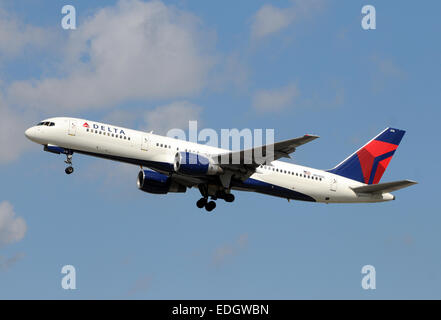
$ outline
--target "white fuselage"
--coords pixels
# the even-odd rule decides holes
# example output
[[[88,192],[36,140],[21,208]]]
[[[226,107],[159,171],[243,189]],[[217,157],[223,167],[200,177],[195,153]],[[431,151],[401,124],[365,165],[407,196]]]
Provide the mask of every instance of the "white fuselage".
[[[70,118],[52,118],[43,121],[56,123],[54,126],[35,126],[28,129],[25,134],[31,140],[39,144],[58,146],[76,152],[143,166],[151,168],[159,172],[169,175],[174,173],[168,169],[173,162],[177,151],[184,151],[206,155],[213,155],[228,152],[227,150],[162,136],[82,119]],[[273,188],[294,191],[312,198],[315,202],[330,203],[345,203],[393,201],[394,197],[391,193],[375,194],[357,194],[350,188],[365,185],[357,181],[349,179],[321,170],[274,160],[271,164],[258,167],[255,173],[250,177],[254,182],[268,184]],[[271,192],[271,195],[288,198],[286,191],[279,194]],[[233,184],[232,188],[247,191],[247,186],[235,187]]]

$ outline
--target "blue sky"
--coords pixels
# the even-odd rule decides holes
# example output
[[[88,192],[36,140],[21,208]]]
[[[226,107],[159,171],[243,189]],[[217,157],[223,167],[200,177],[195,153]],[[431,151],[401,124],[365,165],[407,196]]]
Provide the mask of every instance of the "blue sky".
[[[56,0],[40,2],[4,0],[0,2],[0,178],[0,298],[122,299],[267,299],[342,298],[366,299],[403,298],[441,298],[441,273],[440,234],[438,149],[441,87],[441,45],[436,36],[441,30],[439,2],[393,1],[212,1],[182,0],[161,2],[76,0],[77,30],[61,29],[61,7],[69,2]],[[389,203],[353,205],[326,205],[287,201],[262,195],[237,192],[235,204],[219,203],[213,215],[197,209],[195,203],[200,196],[196,189],[179,195],[155,196],[138,191],[135,182],[138,168],[81,156],[74,156],[75,175],[65,176],[63,158],[46,152],[23,137],[23,129],[48,116],[75,116],[160,132],[176,126],[184,128],[188,120],[199,120],[199,128],[274,128],[276,141],[309,133],[318,134],[321,138],[296,150],[292,162],[324,169],[329,169],[387,126],[408,130],[382,181],[413,179],[420,184],[396,193],[397,200]],[[368,3],[377,7],[377,30],[366,31],[361,28],[361,8]],[[361,288],[361,268],[368,263],[377,270],[377,290],[367,292]],[[77,273],[77,290],[68,291],[61,289],[62,265],[73,264]],[[131,25],[137,20],[143,28]]]

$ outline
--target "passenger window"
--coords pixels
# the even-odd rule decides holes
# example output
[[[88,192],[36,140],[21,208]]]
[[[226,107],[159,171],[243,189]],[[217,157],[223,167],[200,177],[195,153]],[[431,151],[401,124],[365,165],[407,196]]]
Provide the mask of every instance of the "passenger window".
[[[130,141],[130,137],[128,137],[129,142]]]

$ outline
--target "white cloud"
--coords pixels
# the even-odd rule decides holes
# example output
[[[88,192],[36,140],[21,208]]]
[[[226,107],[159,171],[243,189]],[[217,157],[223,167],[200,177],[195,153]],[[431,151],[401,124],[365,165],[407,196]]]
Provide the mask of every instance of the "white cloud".
[[[202,108],[186,101],[174,102],[168,105],[158,107],[155,109],[150,111],[146,111],[144,117],[146,130],[149,131],[153,130],[155,133],[164,134],[171,129],[175,129],[176,128],[184,130],[188,129],[190,119],[193,120],[199,121]]]
[[[292,0],[292,6],[285,8],[279,8],[269,4],[263,5],[253,17],[251,27],[251,35],[252,39],[261,39],[284,29],[299,20],[319,10],[323,7],[323,0],[310,0],[306,1],[298,0]]]
[[[241,57],[239,53],[234,53],[227,56],[224,60],[223,66],[224,70],[216,79],[220,84],[220,88],[224,88],[229,85],[235,88],[240,90],[245,89],[249,83],[249,78],[250,72],[248,62],[245,57]]]
[[[117,180],[119,187],[118,189],[112,188],[98,188],[98,191],[110,197],[114,200],[120,200],[127,201],[127,199],[135,196],[134,190],[136,190],[136,178],[140,167],[129,164],[110,161],[104,161],[100,159],[96,159],[96,161],[92,161],[89,165],[81,169],[84,173],[85,179],[91,184],[98,184],[97,181],[106,185],[113,185]]]
[[[249,234],[245,233],[240,235],[238,239],[232,244],[226,244],[216,248],[212,258],[212,264],[217,267],[223,264],[230,258],[238,254],[245,249],[248,244],[248,235]]]
[[[278,31],[286,27],[291,24],[295,17],[294,12],[290,9],[282,9],[275,7],[271,4],[267,4],[260,8],[259,11],[255,14],[251,28],[252,36],[254,38],[261,38]]]
[[[345,102],[345,88],[343,83],[336,79],[320,83],[317,87],[321,89],[313,89],[313,91],[309,93],[308,97],[303,97],[305,98],[298,102],[298,106],[310,109],[316,109],[337,108],[342,106]],[[303,95],[306,96],[306,94]]]
[[[23,24],[18,18],[11,14],[0,8],[0,60],[16,58],[23,53],[26,49],[33,48],[41,48],[50,44],[52,41],[54,34],[45,29],[34,26]]]
[[[135,122],[139,116],[139,112],[144,113],[141,111],[135,110],[129,109],[131,110],[124,110],[118,109],[112,111],[104,116],[100,121],[105,123],[109,123],[115,125],[128,128],[132,128],[134,126]]]
[[[384,75],[388,77],[394,77],[403,79],[406,75],[404,71],[397,66],[394,61],[387,59],[379,59],[378,57],[374,57],[373,60],[374,62],[377,66],[379,71]]]
[[[373,87],[374,91],[380,91],[384,90],[393,83],[395,84],[400,83],[400,81],[406,80],[407,76],[406,72],[393,60],[389,58],[382,56],[376,55],[372,55],[371,59],[373,66],[371,69],[371,73],[373,78]]]
[[[120,0],[116,6],[101,9],[93,16],[87,20],[74,32],[69,33],[69,38],[64,45],[66,49],[62,73],[63,77],[49,77],[33,81],[19,81],[12,84],[7,91],[8,97],[12,102],[41,110],[50,112],[63,110],[68,111],[112,106],[125,101],[160,99],[191,96],[199,92],[205,87],[207,74],[213,65],[214,59],[207,52],[200,22],[195,16],[158,1],[144,2],[137,0]]]
[[[0,153],[0,164],[8,163],[17,159],[21,153],[31,145],[25,138],[24,133],[26,126],[25,115],[20,115],[9,109],[0,93],[0,147],[2,151]]]
[[[15,213],[12,206],[9,202],[5,201],[0,204],[0,247],[4,245],[10,244],[22,240],[25,235],[27,228],[26,223],[24,219],[20,217],[15,217]]]
[[[16,254],[10,258],[7,258],[0,256],[0,270],[5,271],[6,271],[12,267],[19,261],[25,257],[24,253],[18,253]]]
[[[280,88],[269,90],[263,90],[257,91],[254,95],[252,100],[252,104],[255,109],[260,112],[270,112],[279,111],[285,108],[293,103],[295,98],[299,96],[299,90],[295,84],[290,84]]]

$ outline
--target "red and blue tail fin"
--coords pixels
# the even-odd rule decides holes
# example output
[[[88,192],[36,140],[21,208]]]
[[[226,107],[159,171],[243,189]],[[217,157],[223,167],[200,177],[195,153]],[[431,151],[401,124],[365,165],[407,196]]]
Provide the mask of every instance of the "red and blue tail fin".
[[[367,184],[378,184],[406,131],[392,128],[387,128],[381,133],[334,168],[328,171],[335,174]]]

